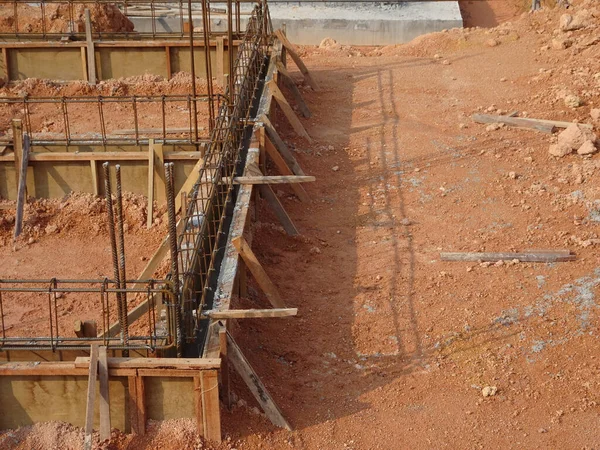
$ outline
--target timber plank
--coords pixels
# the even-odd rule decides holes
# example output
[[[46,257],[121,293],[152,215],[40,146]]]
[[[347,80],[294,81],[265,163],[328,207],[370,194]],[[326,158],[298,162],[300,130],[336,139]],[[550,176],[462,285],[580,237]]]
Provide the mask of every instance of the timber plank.
[[[110,439],[111,431],[110,405],[109,394],[109,379],[107,357],[107,350],[106,346],[101,346],[99,349],[98,362],[98,371],[100,383],[100,428],[99,432],[100,440],[103,441]]]
[[[296,50],[292,44],[287,38],[282,31],[279,29],[274,32],[276,36],[290,55],[295,63],[298,67],[302,73],[304,77],[308,83],[315,92],[321,90],[309,72],[306,66],[298,54]]]
[[[313,141],[304,127],[298,117],[289,104],[281,91],[274,81],[269,81],[267,84],[271,90],[273,96],[284,113],[284,114],[298,135],[304,138],[310,143]]]
[[[129,358],[109,357],[107,360],[109,369],[167,369],[190,370],[205,370],[219,368],[221,363],[220,358]],[[87,368],[90,363],[90,357],[76,357],[74,364],[74,368]]]
[[[94,413],[96,390],[96,382],[98,370],[98,354],[99,348],[98,344],[91,344],[88,382],[87,397],[84,446],[84,450],[91,450],[92,446],[92,440]]]
[[[208,310],[203,312],[203,315],[215,320],[222,319],[234,319],[257,318],[275,318],[297,316],[298,308],[276,308],[274,309],[254,309],[236,310],[218,311]]]

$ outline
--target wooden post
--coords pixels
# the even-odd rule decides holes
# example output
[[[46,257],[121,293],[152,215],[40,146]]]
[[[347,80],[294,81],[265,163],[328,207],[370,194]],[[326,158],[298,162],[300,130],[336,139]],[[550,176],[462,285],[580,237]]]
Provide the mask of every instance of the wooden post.
[[[158,204],[163,204],[166,200],[165,188],[166,184],[165,182],[164,163],[164,152],[162,143],[154,143],[154,155],[155,159],[154,164],[156,172],[155,177],[155,198]]]
[[[153,223],[154,191],[154,180],[155,166],[154,139],[149,139],[148,156],[148,185],[147,208],[147,228],[150,229]]]
[[[219,329],[219,334],[220,354],[222,363],[220,372],[221,378],[221,388],[222,386],[221,394],[223,401],[229,411],[231,408],[230,383],[229,371],[229,367],[227,359],[227,335],[225,325]]]
[[[143,377],[139,376],[130,376],[128,379],[129,401],[129,414],[131,430],[133,434],[141,435],[145,434],[146,411],[145,408],[145,389]]]
[[[282,299],[277,289],[261,265],[253,252],[244,237],[240,236],[232,240],[232,243],[239,253],[244,262],[250,271],[265,294],[272,306],[276,308],[285,308],[285,304]]]
[[[80,47],[81,56],[82,72],[82,77],[84,81],[88,82],[89,80],[88,70],[87,63],[86,47],[82,46],[83,47]]]
[[[8,49],[5,47],[2,48],[2,53],[4,64],[4,77],[5,83],[8,83],[10,80],[9,59],[8,58]]]
[[[92,191],[94,195],[94,196],[98,196],[100,193],[99,189],[98,176],[97,161],[93,160],[90,160],[90,164],[92,180]]]
[[[87,51],[88,82],[92,85],[96,85],[97,80],[96,76],[95,57],[95,52],[93,40],[92,35],[92,25],[91,21],[90,10],[86,8],[84,13],[85,15],[86,37]]]
[[[266,184],[259,185],[259,190],[261,194],[269,204],[288,235],[294,236],[299,234],[297,229],[273,190],[270,185]]]
[[[277,61],[277,70],[282,76],[283,81],[290,91],[291,92],[300,111],[305,118],[310,118],[312,114],[309,109],[305,102],[303,97],[295,83],[291,75],[281,61]]]
[[[90,352],[90,360],[88,382],[85,427],[84,450],[92,450],[92,439],[94,415],[94,410],[96,390],[96,383],[98,368],[98,352],[99,348],[98,344],[92,344]]]
[[[107,350],[106,346],[101,346],[99,349],[99,357],[98,368],[100,384],[100,428],[99,433],[100,437],[100,441],[105,441],[111,438],[111,433],[110,403],[109,396],[109,378],[108,373]]]
[[[265,138],[265,132],[264,127],[260,127],[258,130],[259,157],[259,166],[262,172],[266,174],[266,161]]]
[[[165,46],[166,67],[167,75],[167,80],[170,80],[172,75],[172,70],[171,53],[170,46]]]
[[[242,260],[239,261],[237,275],[238,273],[238,295],[241,297],[248,297],[247,284],[247,277],[246,266]]]
[[[198,376],[194,377],[194,401],[196,421],[197,431],[200,436],[204,436],[204,423],[203,418],[202,395],[202,390],[201,375],[202,371],[198,371]]]
[[[216,80],[218,85],[225,89],[224,70],[224,37],[217,37],[216,42]],[[228,44],[228,52],[230,46]]]
[[[210,441],[221,442],[221,423],[220,418],[218,373],[217,370],[203,370],[200,372],[201,376],[203,418],[204,432],[204,438]]]

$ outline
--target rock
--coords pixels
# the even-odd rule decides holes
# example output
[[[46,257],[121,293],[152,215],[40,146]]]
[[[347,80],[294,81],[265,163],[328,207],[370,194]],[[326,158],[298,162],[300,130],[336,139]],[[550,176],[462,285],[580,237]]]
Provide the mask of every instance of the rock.
[[[31,245],[35,243],[35,239],[32,237],[30,237],[27,242],[28,245]]]
[[[482,389],[482,393],[483,397],[487,397],[494,396],[497,392],[497,387],[495,386],[486,386]]]
[[[506,82],[507,80],[507,78],[503,77],[501,78],[500,79],[501,82]]]
[[[321,252],[321,250],[317,247],[313,247],[310,249],[310,253],[313,254],[320,254]]]
[[[577,150],[588,140],[595,142],[596,140],[596,135],[592,130],[582,127],[578,124],[573,123],[558,135],[558,142],[559,146],[567,147],[573,150]]]
[[[517,176],[516,172],[512,171],[508,173],[508,177],[511,179],[517,179],[518,176]]]
[[[493,124],[489,124],[486,128],[486,131],[491,132],[491,131],[495,131],[506,126],[502,123],[491,123]]]
[[[339,171],[339,166],[334,166],[333,165],[332,170],[335,172]]]
[[[494,47],[500,45],[500,41],[497,40],[492,38],[486,41],[486,45],[489,47]]]
[[[593,141],[589,140],[587,140],[576,152],[580,155],[586,155],[595,153],[597,150],[595,146]]]
[[[549,151],[550,155],[558,157],[563,157],[569,154],[574,150],[569,146],[562,144],[558,143],[560,144],[556,144],[550,145]]]
[[[445,65],[449,65],[452,63],[448,60],[445,60],[441,62],[443,63],[441,64]]]
[[[582,105],[581,99],[578,96],[571,94],[564,96],[564,104],[568,107],[572,108],[576,108]]]
[[[45,232],[46,234],[50,234],[55,233],[58,229],[59,228],[55,225],[49,225],[45,227]]]
[[[560,17],[559,24],[559,29],[562,31],[571,31],[579,29],[585,27],[585,13],[588,12],[584,10],[579,12],[574,16],[570,14],[564,14]],[[584,15],[582,13],[585,11]]]
[[[571,39],[565,38],[556,38],[552,40],[552,47],[557,50],[563,50],[568,48],[572,46],[573,42]]]
[[[595,108],[590,111],[590,116],[593,120],[600,121],[600,108]]]

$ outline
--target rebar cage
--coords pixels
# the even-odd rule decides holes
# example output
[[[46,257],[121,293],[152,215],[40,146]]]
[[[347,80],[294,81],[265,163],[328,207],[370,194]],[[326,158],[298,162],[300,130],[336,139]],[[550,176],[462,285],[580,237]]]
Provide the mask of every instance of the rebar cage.
[[[175,333],[174,310],[177,304],[173,284],[167,280],[129,280],[126,289],[122,289],[112,280],[107,278],[99,280],[0,280],[0,351],[15,350],[69,350],[88,349],[91,343],[97,342],[114,350],[143,350],[152,352],[173,348],[175,344]],[[117,317],[117,302],[120,294],[139,301],[149,301],[150,307],[144,320],[139,322],[135,329],[131,327],[127,343],[120,337],[110,337],[106,332]],[[7,305],[19,304],[14,300],[27,295],[32,302],[38,305],[37,310],[47,309],[46,318],[35,318],[30,321],[21,319],[16,327],[12,324],[7,323],[10,316]],[[74,329],[74,318],[69,314],[74,301],[85,304],[88,313],[82,313],[86,319],[85,315],[91,315],[97,325],[97,336],[76,336]],[[16,333],[23,334],[24,328],[26,336],[20,336]],[[158,311],[159,304],[164,307]]]

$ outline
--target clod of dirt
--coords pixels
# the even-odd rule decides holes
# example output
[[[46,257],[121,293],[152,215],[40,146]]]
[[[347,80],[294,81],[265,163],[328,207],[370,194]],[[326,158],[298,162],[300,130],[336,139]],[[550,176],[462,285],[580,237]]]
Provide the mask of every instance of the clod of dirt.
[[[557,50],[563,50],[568,48],[572,46],[573,42],[571,39],[565,38],[556,38],[552,40],[552,47]]]
[[[553,156],[559,157],[563,157],[571,153],[572,153],[573,149],[569,146],[564,144],[559,143],[550,145],[549,150],[549,154]]]
[[[339,49],[340,45],[337,41],[332,38],[328,37],[327,37],[323,39],[319,45],[320,50],[321,49]]]
[[[573,123],[558,135],[558,145],[574,150],[578,149],[587,141],[596,142],[596,135],[592,130],[583,127],[578,124]]]
[[[599,121],[600,119],[600,108],[595,108],[590,111],[590,117],[594,120]]]
[[[485,386],[482,390],[482,395],[483,397],[487,397],[494,396],[497,392],[497,387],[495,386]]]
[[[576,152],[580,155],[586,155],[595,153],[597,150],[594,144],[591,140],[587,140]]]
[[[580,97],[576,96],[576,95],[571,94],[566,96],[565,95],[564,102],[567,107],[573,108],[577,108],[582,105],[582,101],[581,101]]]

